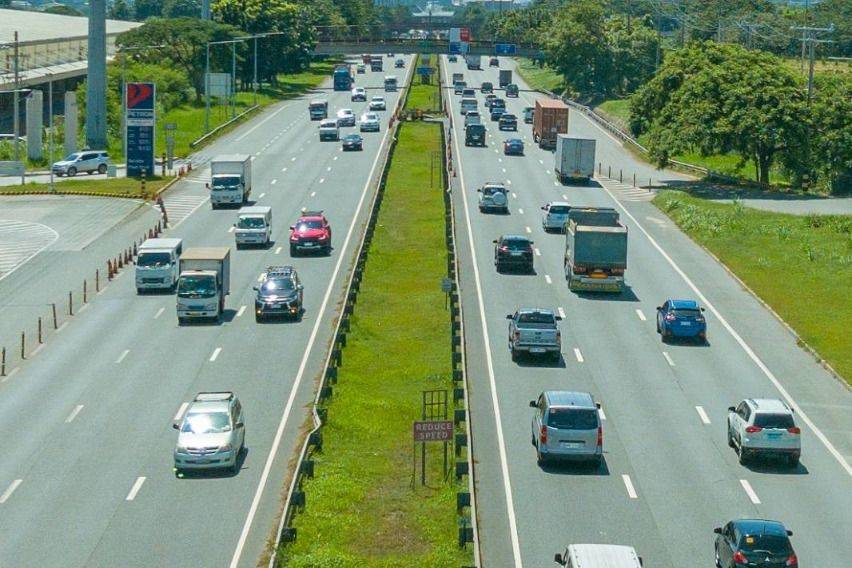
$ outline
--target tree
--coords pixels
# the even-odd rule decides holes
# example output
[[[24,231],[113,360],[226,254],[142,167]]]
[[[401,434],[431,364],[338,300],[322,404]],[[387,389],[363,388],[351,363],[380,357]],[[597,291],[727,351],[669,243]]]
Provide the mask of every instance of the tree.
[[[739,46],[706,42],[689,45],[667,59],[659,73],[636,92],[631,103],[632,127],[636,133],[648,132],[650,154],[663,166],[671,155],[695,150],[704,155],[734,152],[740,155],[742,162],[753,161],[759,183],[769,184],[770,168],[777,162],[790,162],[791,157],[801,154],[806,136],[804,97],[801,82],[774,56],[764,52],[747,50]]]
[[[54,5],[44,9],[44,13],[55,14],[59,15],[81,17],[85,15],[78,10],[70,6],[60,4],[58,5]]]
[[[116,0],[109,6],[108,16],[110,19],[123,20],[132,20],[132,11],[126,0]]]
[[[138,21],[144,21],[150,18],[157,17],[161,17],[163,14],[163,0],[134,0],[133,4],[134,12],[134,19]]]
[[[810,132],[811,147],[809,168],[816,177],[817,186],[830,191],[839,192],[845,189],[846,193],[852,191],[852,77],[844,74],[831,75],[821,74],[815,77],[814,95],[809,110],[811,127]]]
[[[187,17],[199,17],[201,10],[201,4],[199,0],[164,0],[163,7],[163,16],[168,18]]]
[[[835,42],[819,49],[837,56],[852,57],[852,0],[824,0],[812,7],[815,26],[826,27],[834,25],[835,29],[830,38]]]

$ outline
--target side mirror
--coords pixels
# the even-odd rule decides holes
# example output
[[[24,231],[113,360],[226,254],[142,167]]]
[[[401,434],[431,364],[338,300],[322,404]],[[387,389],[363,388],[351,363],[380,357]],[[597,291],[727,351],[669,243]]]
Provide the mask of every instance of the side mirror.
[[[555,320],[558,321],[562,321],[563,318],[561,316],[557,315],[556,317],[555,315]]]
[[[735,412],[736,410],[734,406],[730,406],[729,408],[728,406],[728,411],[731,412]]]
[[[259,289],[258,286],[253,286],[253,290],[256,291],[260,290]]]
[[[701,307],[700,310],[701,312],[705,312],[705,308]]]
[[[716,534],[722,534],[722,529],[719,527],[717,527],[712,531]]]
[[[295,226],[291,226],[288,228],[292,231],[296,230],[295,229]]]
[[[173,423],[172,427],[176,430],[179,430],[180,427],[178,423]]]
[[[535,244],[534,241],[529,241],[530,246],[531,245],[534,245]]]
[[[560,565],[564,566],[563,557],[561,553],[556,553],[554,557],[554,562]]]
[[[241,420],[239,423],[238,421],[235,425],[236,428],[240,428],[244,427],[244,424]]]
[[[533,408],[537,408],[537,404],[535,400],[531,400],[530,402],[529,400],[529,406]]]
[[[301,284],[300,283],[297,287],[298,290],[303,290],[304,286]]]
[[[232,225],[235,227],[238,225],[235,223]]]
[[[205,188],[209,190],[210,189],[210,185],[209,183],[205,183]]]
[[[547,207],[546,206],[542,206],[540,209],[544,211],[547,211]]]
[[[513,316],[512,314],[507,314],[505,318],[510,320],[514,317]]]
[[[480,188],[476,190],[478,191],[476,192],[482,193],[482,189]]]
[[[662,310],[663,309],[662,306],[657,306],[656,309],[658,311]]]
[[[596,408],[599,409],[601,408],[601,404],[600,403],[596,403]]]
[[[496,239],[492,241],[495,245],[496,244],[498,243],[498,239],[497,241]]]
[[[789,536],[793,536],[793,531],[789,530],[786,530],[786,534]]]

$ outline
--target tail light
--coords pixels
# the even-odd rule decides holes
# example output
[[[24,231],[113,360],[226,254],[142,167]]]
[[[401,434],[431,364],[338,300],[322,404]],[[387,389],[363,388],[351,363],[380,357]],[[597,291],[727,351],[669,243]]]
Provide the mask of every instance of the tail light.
[[[676,319],[674,314],[670,313],[666,315],[664,319],[669,322],[671,322],[675,320]]]
[[[501,246],[499,249],[500,252],[505,253],[509,251],[509,250],[508,246]]]
[[[515,330],[514,334],[514,338],[516,341],[520,341],[521,334],[519,330]]]
[[[788,432],[795,435],[799,435],[801,432],[800,428],[795,426],[787,429]]]
[[[793,553],[788,557],[786,561],[785,566],[790,567],[797,568],[798,564],[797,557],[795,553]]]
[[[699,316],[695,318],[695,321],[699,323],[703,323],[705,322],[705,318],[701,316]]]
[[[547,444],[547,427],[543,424],[540,428],[540,435],[539,440],[540,444]]]
[[[737,565],[747,565],[748,561],[744,554],[738,551],[733,554],[732,561]]]
[[[610,270],[611,275],[623,276],[624,272],[624,268],[614,268]]]
[[[561,341],[561,331],[557,329],[556,334],[557,341]]]
[[[757,433],[762,431],[762,428],[757,426],[749,426],[744,430],[748,433]]]
[[[573,271],[575,274],[579,274],[586,273],[587,269],[585,266],[580,265],[576,265],[573,267]]]
[[[598,447],[602,447],[603,439],[603,435],[602,428],[603,427],[599,426],[597,432],[597,445]]]

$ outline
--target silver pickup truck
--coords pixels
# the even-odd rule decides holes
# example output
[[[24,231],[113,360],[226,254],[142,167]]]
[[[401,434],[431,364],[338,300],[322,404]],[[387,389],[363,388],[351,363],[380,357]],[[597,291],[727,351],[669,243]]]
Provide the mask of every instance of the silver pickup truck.
[[[549,357],[556,362],[560,361],[561,353],[561,334],[556,323],[562,319],[551,310],[538,308],[521,308],[513,314],[509,314],[505,317],[509,320],[508,331],[508,344],[512,360],[517,362],[522,354],[540,355]]]

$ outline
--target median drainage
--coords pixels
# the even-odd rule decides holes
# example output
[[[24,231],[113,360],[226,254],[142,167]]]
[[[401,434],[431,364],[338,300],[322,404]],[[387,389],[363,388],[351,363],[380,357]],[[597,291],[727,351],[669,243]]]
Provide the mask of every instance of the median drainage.
[[[453,223],[445,169],[440,166],[445,140],[441,124],[420,122],[398,124],[345,295],[345,301],[319,386],[313,411],[315,428],[308,435],[289,488],[270,566],[391,566],[478,566],[472,476],[464,365],[464,342],[456,272]],[[439,440],[416,443],[414,438]]]

